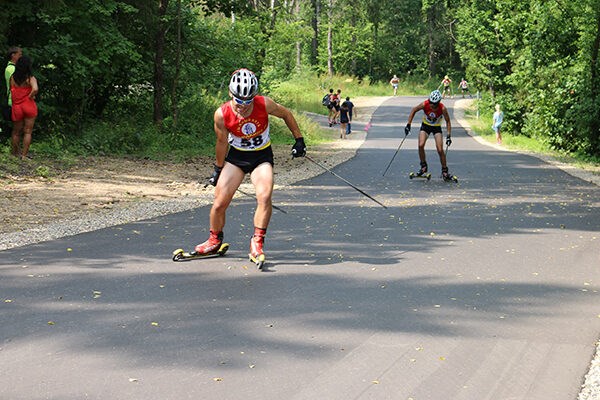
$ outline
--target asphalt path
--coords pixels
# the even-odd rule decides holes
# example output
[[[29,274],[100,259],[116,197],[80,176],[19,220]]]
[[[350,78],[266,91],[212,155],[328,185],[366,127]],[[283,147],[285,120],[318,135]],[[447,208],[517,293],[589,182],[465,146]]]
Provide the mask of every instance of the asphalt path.
[[[407,113],[421,98],[391,97],[374,112],[367,138],[355,157],[332,170],[387,206],[386,210],[328,172],[295,185],[289,190],[274,192],[274,202],[288,213],[274,212],[266,239],[267,271],[259,272],[246,260],[254,206],[251,198],[236,199],[229,210],[224,239],[232,245],[225,257],[178,263],[171,262],[171,251],[179,247],[190,248],[207,237],[208,207],[0,252],[0,398],[13,400],[138,399],[311,399],[575,400],[594,352],[600,326],[599,291],[600,285],[600,189],[536,158],[481,145],[456,125],[448,155],[449,170],[459,178],[459,183],[443,182],[432,138],[426,146],[432,180],[409,180],[408,173],[419,168],[416,148],[420,114],[386,175],[382,175],[403,137]],[[299,169],[309,160],[297,159]]]

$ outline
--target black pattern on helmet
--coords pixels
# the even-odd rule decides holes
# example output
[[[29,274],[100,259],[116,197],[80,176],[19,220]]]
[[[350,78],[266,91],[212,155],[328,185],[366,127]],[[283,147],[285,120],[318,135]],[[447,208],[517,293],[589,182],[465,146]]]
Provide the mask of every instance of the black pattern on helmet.
[[[229,89],[232,95],[239,99],[246,100],[250,99],[256,96],[258,92],[258,81],[254,73],[247,69],[243,68],[238,70],[237,70],[232,74],[231,79],[229,85]]]

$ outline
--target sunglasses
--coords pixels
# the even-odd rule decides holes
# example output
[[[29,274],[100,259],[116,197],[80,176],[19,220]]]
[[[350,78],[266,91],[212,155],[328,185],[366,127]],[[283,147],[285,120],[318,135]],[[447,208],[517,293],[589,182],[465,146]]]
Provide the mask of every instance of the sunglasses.
[[[253,99],[246,100],[242,100],[235,97],[233,97],[233,100],[239,105],[250,105],[253,101]]]

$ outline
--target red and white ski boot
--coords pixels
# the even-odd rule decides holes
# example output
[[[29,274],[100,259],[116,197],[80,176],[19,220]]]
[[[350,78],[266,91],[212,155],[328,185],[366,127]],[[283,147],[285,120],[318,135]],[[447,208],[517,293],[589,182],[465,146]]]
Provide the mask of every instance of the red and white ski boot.
[[[223,242],[223,232],[215,232],[211,230],[208,240],[196,246],[194,251],[190,252],[186,252],[182,249],[178,249],[173,252],[173,261],[186,261],[194,259],[219,256],[223,256],[227,251],[229,247],[229,244]]]
[[[249,259],[256,264],[259,270],[263,269],[265,262],[265,255],[263,251],[264,239],[266,233],[266,229],[259,228],[255,228],[255,232],[251,239],[250,244],[250,248]]]

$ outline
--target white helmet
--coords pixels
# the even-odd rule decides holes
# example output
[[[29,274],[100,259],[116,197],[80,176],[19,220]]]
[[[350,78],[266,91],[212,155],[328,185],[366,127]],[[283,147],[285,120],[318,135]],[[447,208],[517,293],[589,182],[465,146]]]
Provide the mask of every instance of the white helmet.
[[[442,99],[442,95],[439,90],[435,90],[431,92],[429,96],[429,101],[432,103],[439,103]]]
[[[256,96],[258,89],[258,81],[254,73],[247,69],[243,68],[236,71],[232,74],[231,79],[229,85],[229,89],[232,95],[236,97],[243,100],[248,100]]]

